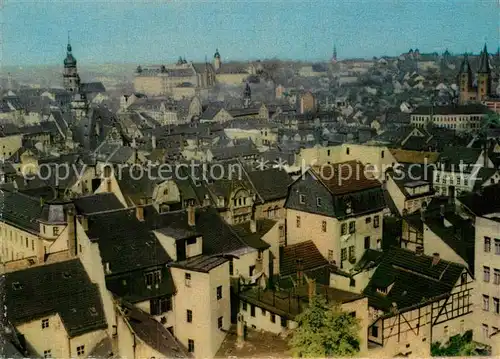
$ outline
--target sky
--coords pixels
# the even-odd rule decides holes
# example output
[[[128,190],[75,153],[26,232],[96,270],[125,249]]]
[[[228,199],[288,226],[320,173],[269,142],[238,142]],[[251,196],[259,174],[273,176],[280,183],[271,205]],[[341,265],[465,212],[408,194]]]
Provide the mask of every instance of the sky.
[[[1,38],[0,63],[4,65],[59,65],[65,56],[69,29],[74,55],[80,63],[131,63],[144,65],[173,62],[181,55],[189,61],[203,61],[206,55],[211,60],[217,47],[224,61],[274,58],[312,61],[324,61],[330,58],[335,43],[339,58],[396,55],[418,47],[421,52],[441,52],[448,48],[453,54],[468,51],[479,52],[486,41],[490,51],[495,53],[499,43],[500,8],[495,0],[241,0],[7,0],[0,0],[3,4]]]

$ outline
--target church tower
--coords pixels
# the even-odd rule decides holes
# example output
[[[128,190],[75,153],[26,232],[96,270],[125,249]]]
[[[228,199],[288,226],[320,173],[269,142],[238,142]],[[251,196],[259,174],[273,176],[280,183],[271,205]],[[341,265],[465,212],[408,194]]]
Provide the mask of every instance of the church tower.
[[[459,96],[459,100],[460,104],[464,104],[468,102],[471,98],[476,96],[472,91],[472,73],[467,54],[465,54],[463,61],[460,67],[458,78],[460,92]]]
[[[68,35],[67,55],[64,61],[63,84],[65,89],[70,92],[75,93],[79,92],[80,84],[80,78],[78,74],[77,67],[77,63],[76,59],[72,56],[72,48],[70,42],[69,36]]]
[[[332,58],[331,61],[332,63],[336,63],[337,61],[337,50],[335,45],[334,45]]]
[[[214,67],[215,71],[218,71],[220,69],[221,65],[221,57],[219,52],[217,48],[216,51],[214,55]]]
[[[250,107],[251,99],[251,89],[248,82],[247,81],[243,94],[243,104],[244,108],[248,108]]]
[[[490,96],[491,88],[491,69],[489,65],[489,58],[486,44],[485,43],[483,50],[480,55],[479,63],[479,67],[477,73],[477,100],[482,100]]]

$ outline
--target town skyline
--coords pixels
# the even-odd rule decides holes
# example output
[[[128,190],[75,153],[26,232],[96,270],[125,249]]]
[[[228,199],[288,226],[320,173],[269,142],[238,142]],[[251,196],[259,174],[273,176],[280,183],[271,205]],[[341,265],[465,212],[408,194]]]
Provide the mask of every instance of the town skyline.
[[[59,63],[66,52],[67,30],[71,31],[71,39],[73,50],[79,61],[95,64],[121,63],[148,64],[175,61],[180,55],[194,62],[204,61],[205,57],[211,60],[216,49],[220,50],[223,62],[278,58],[283,60],[317,62],[329,60],[336,45],[339,59],[396,56],[413,48],[425,53],[449,51],[455,54],[466,52],[478,53],[485,42],[492,53],[498,48],[498,37],[495,22],[495,2],[469,2],[457,8],[455,1],[441,1],[431,4],[400,4],[394,7],[390,1],[375,5],[370,2],[351,7],[337,3],[328,3],[321,0],[314,2],[317,6],[312,8],[293,2],[242,2],[226,4],[222,7],[212,2],[186,2],[181,5],[177,2],[132,4],[124,2],[105,3],[100,1],[78,2],[71,5],[65,1],[37,3],[25,8],[22,1],[7,3],[4,7],[4,33],[18,35],[4,37],[2,66],[31,66],[37,64],[50,65]],[[424,21],[425,16],[437,13],[435,21]],[[289,21],[281,21],[280,13]],[[97,9],[100,16],[91,16]],[[354,16],[360,21],[351,22]],[[50,18],[50,23],[43,19]]]

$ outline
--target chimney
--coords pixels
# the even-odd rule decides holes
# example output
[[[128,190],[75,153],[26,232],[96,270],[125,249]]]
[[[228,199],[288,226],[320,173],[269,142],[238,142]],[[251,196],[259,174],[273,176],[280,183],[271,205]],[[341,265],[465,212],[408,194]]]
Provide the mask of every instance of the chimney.
[[[316,294],[316,280],[314,279],[310,279],[308,283],[308,293],[309,301],[311,302],[313,298]]]
[[[432,266],[434,266],[438,264],[440,260],[440,256],[439,253],[433,253]]]
[[[157,144],[156,143],[156,136],[153,135],[151,139],[152,143],[152,149],[156,149]]]
[[[257,231],[257,224],[255,219],[251,219],[250,224],[250,229],[251,233],[256,233]]]
[[[73,257],[73,256],[77,256],[77,247],[78,249],[77,243],[76,228],[76,222],[75,224],[76,219],[74,211],[74,209],[70,207],[67,211],[67,215],[66,217],[68,232],[67,230],[68,240],[68,251],[70,256]]]
[[[441,218],[444,218],[445,214],[445,205],[441,204],[443,205],[440,205],[440,214]]]
[[[196,225],[195,211],[195,207],[193,205],[189,205],[187,209],[188,221],[188,225],[192,227]]]
[[[422,222],[425,222],[425,209],[422,207],[420,210],[420,217]]]
[[[300,258],[296,260],[297,268],[297,285],[301,285],[303,282],[303,265],[302,258],[301,260]]]
[[[245,337],[244,332],[245,334],[245,323],[243,315],[240,313],[238,313],[237,320],[237,338],[238,342],[240,342],[244,341]]]
[[[84,230],[84,231],[88,231],[88,218],[82,215],[78,215],[77,218],[81,225]]]
[[[136,207],[136,216],[139,221],[144,221],[144,199],[140,199],[139,205],[137,206]]]

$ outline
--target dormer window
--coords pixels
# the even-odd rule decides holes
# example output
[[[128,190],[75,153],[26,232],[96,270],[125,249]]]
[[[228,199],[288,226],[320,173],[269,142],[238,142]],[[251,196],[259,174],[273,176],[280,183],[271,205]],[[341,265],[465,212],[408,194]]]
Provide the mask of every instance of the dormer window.
[[[320,197],[317,197],[316,202],[317,200],[317,207],[321,207],[322,202]]]
[[[352,212],[352,201],[349,199],[347,199],[345,203],[346,205],[346,214],[351,214]]]
[[[146,284],[148,287],[159,284],[161,280],[161,274],[160,270],[154,270],[156,271],[149,272],[145,274],[145,278]]]
[[[59,234],[59,228],[57,227],[53,227],[53,236],[58,236]]]
[[[305,195],[301,194],[299,194],[299,203],[301,204],[305,204]]]

